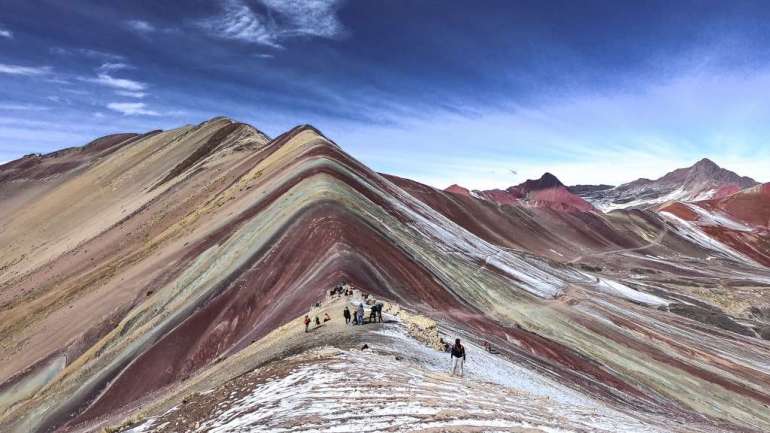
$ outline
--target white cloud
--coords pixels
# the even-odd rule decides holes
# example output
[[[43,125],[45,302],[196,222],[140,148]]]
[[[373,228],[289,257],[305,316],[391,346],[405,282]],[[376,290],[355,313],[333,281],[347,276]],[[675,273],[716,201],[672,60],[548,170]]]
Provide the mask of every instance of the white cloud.
[[[39,76],[48,74],[52,71],[50,66],[33,67],[7,64],[0,63],[0,74],[20,75],[27,76]]]
[[[0,110],[15,111],[43,111],[50,110],[50,107],[38,105],[30,104],[24,104],[4,103],[0,103]]]
[[[83,80],[125,91],[138,92],[142,91],[146,88],[146,84],[136,81],[128,79],[114,77],[105,73],[99,73],[96,78],[80,78]]]
[[[0,37],[9,39],[13,39],[13,32],[4,28],[0,27]]]
[[[116,63],[109,62],[101,64],[96,70],[97,74],[96,78],[88,77],[79,77],[80,80],[89,82],[116,89],[115,93],[118,95],[135,98],[144,98],[148,94],[144,91],[147,87],[146,84],[139,81],[123,78],[116,77],[110,74],[111,71],[117,71],[125,69],[135,69],[133,66],[125,63]]]
[[[89,95],[92,93],[91,92],[84,90],[80,89],[60,88],[61,91],[76,95]]]
[[[138,115],[157,116],[161,115],[157,111],[149,110],[145,103],[133,102],[116,102],[107,104],[107,108],[111,110],[119,112],[125,115]]]
[[[114,92],[118,95],[129,97],[140,98],[140,99],[145,97],[146,95],[147,97],[147,93],[143,92],[133,91],[123,91],[122,90]]]
[[[114,63],[116,62],[107,62],[99,66],[98,70],[103,72],[107,72],[125,69],[134,69],[134,67],[128,64],[120,62]]]
[[[265,7],[267,13],[257,12],[241,0],[223,0],[223,13],[198,23],[210,33],[220,38],[238,40],[277,48],[281,48],[284,39],[300,36],[334,38],[344,34],[344,28],[336,16],[339,0],[261,0],[261,4]]]
[[[126,21],[126,25],[132,30],[139,33],[144,33],[144,34],[153,32],[157,29],[152,24],[146,21],[140,20],[130,20]]]
[[[250,7],[238,0],[225,0],[223,14],[200,22],[205,29],[216,36],[226,39],[233,39],[275,47],[279,47],[275,26],[268,18],[252,11]]]
[[[125,60],[124,56],[117,54],[101,51],[85,48],[78,48],[72,49],[57,47],[49,49],[52,54],[67,56],[72,55],[78,55],[90,58],[103,60],[104,61],[110,61],[117,62]]]
[[[434,112],[397,119],[394,126],[340,124],[335,130],[324,127],[324,132],[341,143],[348,143],[347,150],[377,170],[403,176],[443,188],[455,182],[471,188],[507,187],[550,171],[566,184],[607,183],[616,185],[642,177],[657,178],[674,169],[688,166],[706,156],[723,167],[763,182],[769,181],[767,168],[770,164],[770,106],[764,102],[770,98],[770,69],[749,71],[683,70],[672,77],[656,81],[649,80],[630,90],[623,88],[597,93],[588,92],[559,95],[504,109],[490,109],[471,117],[444,112]]]
[[[315,36],[329,38],[334,38],[344,34],[344,28],[336,16],[336,12],[341,2],[337,0],[259,0],[270,10],[284,17],[287,23],[281,32],[281,36]]]

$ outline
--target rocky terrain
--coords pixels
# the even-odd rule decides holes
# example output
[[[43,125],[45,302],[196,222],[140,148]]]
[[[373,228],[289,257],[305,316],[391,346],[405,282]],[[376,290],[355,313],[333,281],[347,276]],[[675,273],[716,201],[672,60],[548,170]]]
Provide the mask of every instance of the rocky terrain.
[[[756,181],[748,177],[740,176],[733,172],[720,167],[709,159],[702,159],[690,167],[675,170],[656,180],[640,179],[614,187],[607,185],[580,185],[568,188],[571,192],[585,199],[601,210],[608,211],[615,209],[638,208],[652,208],[673,201],[695,201],[720,198],[728,196],[741,190],[757,185]]]
[[[373,172],[316,129],[304,124],[271,139],[252,126],[221,118],[168,131],[108,136],[85,146],[46,155],[31,155],[0,167],[0,432],[27,432],[424,431],[605,432],[761,432],[770,430],[770,270],[767,262],[768,198],[766,185],[710,196],[709,200],[600,212],[549,175],[499,192],[475,192],[456,187],[445,192],[407,179]],[[351,327],[342,323],[342,308],[366,301],[364,294],[386,305],[385,323]],[[447,340],[462,337],[469,351],[465,378],[450,377],[448,355],[436,349],[435,337]],[[733,182],[728,177],[707,181],[708,163],[677,176],[685,189]],[[330,297],[329,290],[343,280],[358,288],[352,296]],[[304,332],[303,316],[322,317],[325,312],[333,319]]]

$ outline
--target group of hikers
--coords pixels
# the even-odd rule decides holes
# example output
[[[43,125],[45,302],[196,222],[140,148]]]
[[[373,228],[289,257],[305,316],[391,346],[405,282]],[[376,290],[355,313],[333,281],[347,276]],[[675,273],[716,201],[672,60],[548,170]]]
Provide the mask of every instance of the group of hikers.
[[[353,296],[353,287],[347,283],[341,283],[336,286],[330,290],[330,297],[334,298],[336,296]]]
[[[343,315],[346,324],[361,325],[367,323],[365,319],[365,309],[364,304],[362,301],[352,314],[348,306],[344,306]],[[380,303],[376,303],[370,307],[370,313],[368,323],[383,323],[382,315],[382,311],[384,304]]]
[[[305,332],[309,332],[309,325],[314,321],[310,319],[309,315],[306,314],[304,318]],[[323,323],[324,321],[324,323],[331,320],[331,318],[328,313],[324,313]],[[321,321],[318,316],[315,316],[315,326],[317,327],[321,326]]]
[[[463,376],[464,363],[466,359],[465,347],[461,344],[461,340],[458,337],[452,345],[441,338],[439,343],[442,345],[444,352],[450,353],[450,358],[452,363],[451,372],[452,376]],[[359,302],[353,311],[346,305],[343,311],[343,316],[346,324],[361,325],[367,323],[365,319],[365,309],[364,302]],[[368,323],[383,323],[382,312],[384,304],[368,300],[368,294],[362,293],[362,297],[370,307],[370,313]],[[349,297],[354,295],[354,290],[353,286],[346,283],[342,283],[335,286],[329,293],[330,298],[334,298],[338,296],[344,296]],[[317,315],[312,321],[309,315],[305,315],[304,321],[305,327],[305,332],[309,332],[310,325],[314,320],[316,328],[321,326],[321,321]],[[484,341],[484,347],[488,352],[493,353],[492,347],[490,343]],[[328,313],[324,313],[323,323],[332,320]],[[315,307],[320,307],[320,302],[315,304]]]
[[[369,300],[369,294],[365,293],[361,293],[364,302],[360,302],[353,312],[347,305],[344,309],[343,314],[346,324],[361,325],[366,324],[364,301],[367,305],[371,305],[368,323],[383,322],[382,315],[382,310],[385,304],[373,302]],[[332,299],[343,296],[350,297],[354,295],[355,287],[345,281],[337,285],[329,291],[329,297]],[[316,316],[314,320],[310,318],[310,315],[305,315],[304,321],[305,327],[305,332],[309,332],[311,324],[315,321],[316,328],[321,325],[320,319]],[[317,302],[312,306],[315,308],[321,308],[321,302]],[[331,320],[327,312],[325,313],[324,322]]]

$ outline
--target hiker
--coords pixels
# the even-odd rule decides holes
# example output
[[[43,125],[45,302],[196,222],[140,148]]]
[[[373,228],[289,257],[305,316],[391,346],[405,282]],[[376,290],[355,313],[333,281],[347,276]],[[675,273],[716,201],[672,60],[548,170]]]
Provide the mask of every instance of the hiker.
[[[324,317],[323,321],[324,323],[331,320],[331,318],[328,313],[324,313]]]
[[[382,316],[382,312],[384,305],[383,303],[378,303],[377,305],[376,303],[377,313],[377,319],[381,324],[383,321]]]
[[[315,316],[315,321],[316,327],[320,326],[321,324],[320,320],[319,320],[318,316]]]
[[[459,368],[459,376],[462,377],[463,375],[463,365],[466,357],[464,348],[461,343],[459,338],[457,338],[454,345],[452,346],[450,358],[453,362],[452,372],[452,376],[455,376]]]
[[[359,326],[364,324],[364,304],[360,302],[357,311],[357,318]]]
[[[351,322],[351,314],[349,309],[346,305],[343,312],[343,315],[345,319],[345,323],[348,324]]]
[[[369,323],[376,323],[377,319],[377,308],[375,304],[374,306],[372,306],[370,310]]]
[[[308,329],[310,322],[311,324],[311,320],[307,314],[304,319],[305,328],[305,332],[307,332],[310,330]]]

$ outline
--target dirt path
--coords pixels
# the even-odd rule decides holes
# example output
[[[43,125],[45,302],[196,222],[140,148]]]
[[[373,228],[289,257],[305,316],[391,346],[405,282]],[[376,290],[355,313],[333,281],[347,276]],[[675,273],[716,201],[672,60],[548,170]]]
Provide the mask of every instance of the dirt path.
[[[644,250],[654,246],[659,245],[669,230],[668,225],[664,225],[663,230],[660,231],[652,241],[645,245],[639,247],[620,249],[611,250],[594,253],[583,255],[578,256],[566,263],[574,264],[586,258],[591,257],[598,257],[606,255],[627,252]]]

